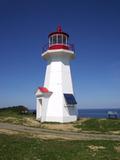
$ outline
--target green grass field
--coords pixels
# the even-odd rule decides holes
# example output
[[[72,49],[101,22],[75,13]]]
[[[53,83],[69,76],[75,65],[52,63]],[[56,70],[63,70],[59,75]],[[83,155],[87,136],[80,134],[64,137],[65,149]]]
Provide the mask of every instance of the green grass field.
[[[13,135],[15,134],[9,135],[0,133],[0,160],[120,160],[120,142],[118,141],[109,141],[101,140],[83,141],[61,140],[45,140],[38,138],[28,137],[30,136],[26,134],[28,133],[20,134],[21,133]],[[89,131],[94,133],[94,131],[104,132],[115,131],[120,131],[120,119],[115,120],[111,119],[82,119],[74,123],[70,123],[71,126],[73,126],[78,129],[78,131]],[[31,114],[23,115],[25,114],[20,114],[18,108],[10,108],[6,109],[0,110],[0,122],[7,122],[11,123],[24,125],[33,123],[32,126],[34,126],[36,122],[37,124],[36,126],[41,127],[38,124],[41,124],[35,120],[35,116]],[[51,125],[56,125],[56,123],[54,124],[52,123]],[[62,124],[57,124],[60,125]]]
[[[29,118],[32,120],[35,120],[35,115],[32,115],[32,113],[22,114],[21,115],[19,106],[15,106],[17,107],[12,107],[0,109],[0,122],[4,122],[18,124],[24,125],[23,124],[27,123],[26,119]]]
[[[80,124],[79,123],[74,125],[74,126],[83,130],[84,131],[98,131],[103,132],[116,131],[120,131],[120,119],[99,119],[91,118],[93,119],[89,119]]]
[[[1,134],[0,137],[0,160],[120,160],[120,142],[114,141],[116,142],[110,141],[75,141],[55,140],[44,140],[33,138],[29,138],[19,135],[11,135],[5,135]]]

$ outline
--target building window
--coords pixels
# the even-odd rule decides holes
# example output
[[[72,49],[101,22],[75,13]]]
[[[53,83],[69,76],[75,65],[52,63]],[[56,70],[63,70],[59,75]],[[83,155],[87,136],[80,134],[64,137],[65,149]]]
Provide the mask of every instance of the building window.
[[[52,37],[50,37],[49,39],[49,43],[51,46],[52,42]]]
[[[63,35],[63,44],[67,44],[67,39],[65,35]]]
[[[57,43],[57,36],[53,36],[53,44]]]
[[[62,36],[60,35],[58,35],[58,43],[62,43]]]

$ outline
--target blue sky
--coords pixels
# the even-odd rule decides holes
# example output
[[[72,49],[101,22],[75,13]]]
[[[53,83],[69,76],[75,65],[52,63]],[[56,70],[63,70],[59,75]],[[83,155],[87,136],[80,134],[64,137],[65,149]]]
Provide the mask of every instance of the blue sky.
[[[64,31],[70,35],[69,41],[75,45],[76,55],[76,59],[71,63],[71,67],[75,94],[79,108],[100,107],[120,107],[120,4],[119,0],[75,0],[63,0],[59,1],[55,0],[1,0],[0,3],[0,107],[3,107],[22,104],[30,108],[35,108],[35,96],[34,94],[37,87],[43,85],[46,62],[40,57],[42,48],[48,41],[48,34],[53,31],[55,31],[58,25],[62,25]]]

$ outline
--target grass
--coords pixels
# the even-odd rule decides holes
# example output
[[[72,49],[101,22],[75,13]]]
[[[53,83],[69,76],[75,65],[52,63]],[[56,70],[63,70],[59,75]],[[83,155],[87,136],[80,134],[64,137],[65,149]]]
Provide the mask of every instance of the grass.
[[[0,109],[0,116],[4,116],[4,117],[8,116],[9,118],[9,116],[16,117],[21,117],[22,113],[21,115],[21,110],[22,106],[15,106],[15,107],[1,108]],[[28,115],[31,115],[29,112]],[[27,114],[26,113],[26,115],[27,115]]]
[[[22,114],[21,114],[19,110],[19,106],[17,107],[11,107],[0,109],[0,122],[4,122],[17,124],[21,124],[22,125],[26,123],[27,125],[27,118],[32,119],[30,120],[35,120],[35,115],[32,115],[32,113]]]
[[[120,149],[119,151],[120,146],[120,142],[112,141],[75,141],[55,140],[42,140],[34,138],[28,138],[23,136],[13,135],[5,135],[1,134],[0,137],[0,160],[50,160],[77,160],[120,160]]]
[[[18,134],[12,135],[0,134],[0,160],[120,160],[120,142],[118,141],[93,140],[91,141],[78,141],[56,140],[43,140],[39,138],[34,138],[30,137],[27,133],[23,134]],[[82,120],[72,123],[70,124],[75,127],[79,130],[88,131],[98,131],[103,132],[116,131],[120,130],[120,119],[115,120],[111,119],[87,119],[82,121]],[[8,122],[18,124],[22,124],[27,123],[26,121],[26,117],[32,119],[35,121],[35,117],[31,114],[23,115],[18,112],[15,108],[11,109],[12,108],[9,108],[5,110],[0,110],[0,122]],[[52,125],[56,125],[56,124],[53,123],[52,124]],[[50,125],[52,123],[47,123]],[[61,125],[62,124],[58,124],[57,125]]]
[[[103,132],[116,131],[120,130],[120,119],[95,119],[91,118],[93,119],[88,119],[82,123],[80,125],[79,122],[75,125],[74,126],[83,130],[84,131],[98,131]]]

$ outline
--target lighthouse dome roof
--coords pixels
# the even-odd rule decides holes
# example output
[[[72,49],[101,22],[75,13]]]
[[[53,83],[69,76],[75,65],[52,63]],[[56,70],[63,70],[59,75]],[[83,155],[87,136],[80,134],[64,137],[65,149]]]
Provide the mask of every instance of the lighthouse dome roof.
[[[58,25],[57,30],[58,31],[50,33],[48,36],[49,37],[56,34],[61,34],[67,36],[68,37],[70,36],[66,33],[62,31],[62,27],[60,25],[59,27]]]

